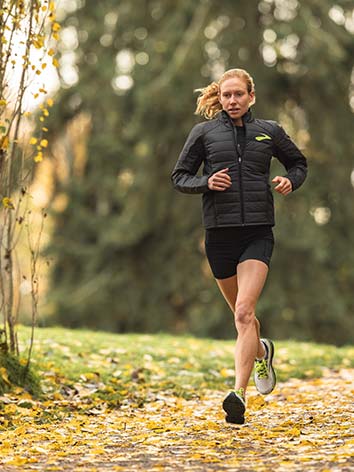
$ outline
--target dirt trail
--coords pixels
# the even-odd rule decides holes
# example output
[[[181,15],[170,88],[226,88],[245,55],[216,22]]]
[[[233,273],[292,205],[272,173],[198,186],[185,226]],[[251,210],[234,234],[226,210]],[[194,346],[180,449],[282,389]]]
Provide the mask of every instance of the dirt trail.
[[[262,397],[251,387],[247,402],[246,425],[238,426],[225,423],[221,403],[226,392],[203,391],[198,399],[188,400],[167,396],[162,393],[145,407],[134,409],[128,404],[113,412],[94,411],[89,415],[75,415],[67,417],[64,421],[43,425],[23,424],[23,431],[9,431],[0,435],[2,443],[0,470],[4,472],[37,470],[44,471],[213,471],[252,471],[277,472],[294,471],[347,472],[354,470],[354,370],[344,369],[337,372],[328,372],[326,376],[320,379],[302,381],[296,379],[278,384],[273,394]]]

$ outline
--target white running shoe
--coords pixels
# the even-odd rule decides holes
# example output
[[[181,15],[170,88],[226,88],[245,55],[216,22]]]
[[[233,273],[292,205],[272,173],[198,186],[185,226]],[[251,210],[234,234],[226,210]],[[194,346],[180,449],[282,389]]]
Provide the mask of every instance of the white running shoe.
[[[276,376],[272,364],[274,353],[274,346],[271,340],[264,338],[263,337],[260,341],[264,344],[266,352],[266,357],[261,360],[255,359],[255,368],[254,379],[255,385],[259,393],[265,395],[271,393],[275,387],[276,383]]]

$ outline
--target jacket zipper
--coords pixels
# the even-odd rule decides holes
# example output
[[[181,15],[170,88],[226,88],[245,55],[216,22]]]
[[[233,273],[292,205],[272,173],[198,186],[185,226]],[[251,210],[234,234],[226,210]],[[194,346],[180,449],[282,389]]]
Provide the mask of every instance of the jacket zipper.
[[[237,133],[236,128],[237,127],[233,126],[233,131],[234,145],[235,145],[238,162],[239,171],[240,189],[241,214],[241,222],[244,227],[245,224],[245,219],[244,204],[243,191],[242,170],[242,154],[240,146],[237,142]]]

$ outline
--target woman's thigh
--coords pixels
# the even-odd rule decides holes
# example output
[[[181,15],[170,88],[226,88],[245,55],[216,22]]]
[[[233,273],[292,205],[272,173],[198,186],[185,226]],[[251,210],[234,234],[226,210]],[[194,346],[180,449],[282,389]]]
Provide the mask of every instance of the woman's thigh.
[[[222,279],[215,279],[219,288],[230,308],[234,313],[237,296],[238,290],[238,285],[237,276],[236,274],[230,277]]]
[[[266,263],[253,259],[249,259],[237,265],[238,291],[236,303],[246,303],[250,305],[255,309],[259,297],[263,289],[268,273],[268,267]]]

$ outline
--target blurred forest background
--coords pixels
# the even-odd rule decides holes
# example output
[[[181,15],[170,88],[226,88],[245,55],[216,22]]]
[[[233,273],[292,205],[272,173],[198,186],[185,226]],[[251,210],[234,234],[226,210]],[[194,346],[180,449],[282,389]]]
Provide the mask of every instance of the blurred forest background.
[[[50,214],[49,238],[42,256],[51,262],[43,288],[40,323],[128,332],[166,331],[224,338],[234,337],[233,318],[214,281],[204,254],[200,196],[178,194],[171,185],[170,174],[189,131],[199,119],[193,114],[197,95],[192,91],[220,77],[224,70],[235,67],[246,68],[256,80],[257,101],[252,113],[258,117],[278,120],[308,157],[309,175],[305,185],[287,199],[275,195],[277,224],[275,228],[276,247],[267,284],[260,301],[258,312],[264,335],[341,344],[353,342],[354,290],[354,171],[353,134],[354,86],[354,14],[352,1],[306,0],[179,0],[103,0],[96,2],[81,0],[60,0],[56,13],[62,26],[58,57],[60,86],[54,94],[55,104],[47,123],[51,133],[46,159],[38,169],[35,183]],[[272,176],[283,171],[275,161]]]

